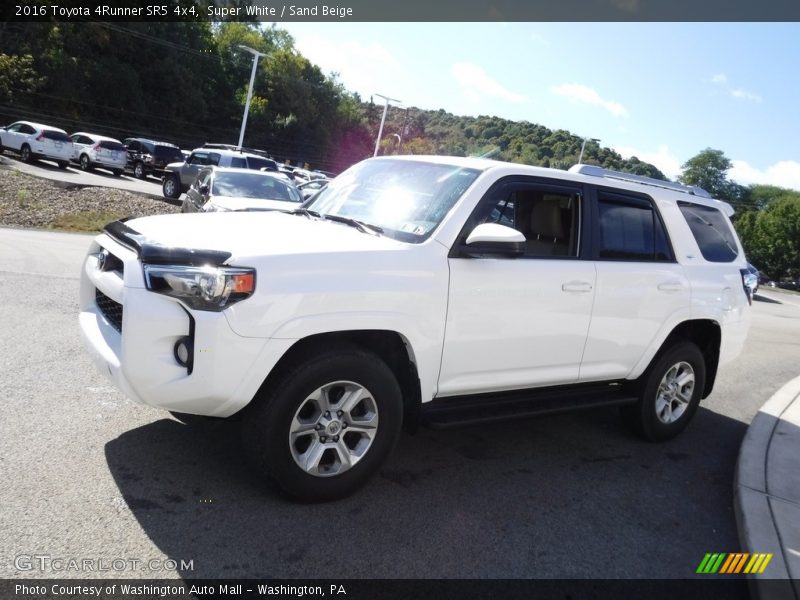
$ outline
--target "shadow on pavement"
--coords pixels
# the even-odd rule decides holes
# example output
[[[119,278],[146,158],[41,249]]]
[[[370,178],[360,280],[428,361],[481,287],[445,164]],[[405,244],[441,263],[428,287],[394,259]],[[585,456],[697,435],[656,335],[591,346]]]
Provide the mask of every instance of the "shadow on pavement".
[[[166,418],[132,430],[107,443],[105,449],[108,466],[128,507],[156,546],[175,561],[193,560],[192,568],[178,571],[185,578],[301,577],[305,578],[454,577],[691,577],[706,552],[736,551],[739,547],[733,510],[732,485],[735,463],[746,424],[701,408],[689,428],[673,442],[651,445],[625,431],[615,410],[601,409],[580,413],[443,431],[422,430],[416,435],[404,434],[388,464],[367,486],[350,498],[327,504],[298,504],[286,498],[244,463],[236,422],[190,426]]]
[[[777,300],[756,294],[753,297],[754,301],[775,304],[783,304],[778,300]]]

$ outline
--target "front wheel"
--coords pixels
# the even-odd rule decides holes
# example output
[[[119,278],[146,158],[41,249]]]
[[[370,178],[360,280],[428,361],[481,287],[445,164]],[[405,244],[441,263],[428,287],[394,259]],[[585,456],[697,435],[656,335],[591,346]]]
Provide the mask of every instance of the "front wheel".
[[[141,162],[136,162],[134,166],[133,173],[134,177],[138,179],[144,179],[146,175],[143,163]]]
[[[690,342],[680,342],[667,350],[650,366],[637,383],[639,400],[636,404],[623,407],[622,412],[623,419],[634,431],[650,441],[665,441],[675,437],[688,425],[697,410],[705,385],[706,370],[704,357],[697,346]]]
[[[91,163],[88,156],[86,154],[82,154],[80,158],[80,166],[81,170],[85,171],[89,171],[92,167]]]
[[[33,157],[30,147],[26,143],[21,147],[20,156],[22,162],[28,163],[32,161]]]
[[[305,357],[303,362],[286,371],[270,392],[256,398],[253,407],[245,417],[243,424],[246,448],[264,471],[285,491],[296,498],[307,501],[327,501],[347,496],[363,485],[386,460],[398,439],[402,422],[402,401],[400,389],[394,374],[383,361],[373,354],[350,346]]]

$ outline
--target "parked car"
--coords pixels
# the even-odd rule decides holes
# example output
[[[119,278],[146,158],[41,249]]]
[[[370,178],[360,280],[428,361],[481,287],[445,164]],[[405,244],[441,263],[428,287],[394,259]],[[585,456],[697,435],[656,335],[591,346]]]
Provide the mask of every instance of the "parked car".
[[[97,168],[109,169],[115,176],[121,175],[127,163],[127,153],[125,148],[119,140],[101,135],[83,132],[76,132],[70,136],[73,146],[72,162],[78,163],[82,170],[87,171]]]
[[[39,159],[55,161],[62,170],[67,168],[73,152],[73,146],[71,141],[64,130],[50,126],[28,121],[18,121],[8,126],[0,128],[0,152],[8,150],[19,154],[22,161],[27,163]]]
[[[186,194],[180,212],[216,212],[258,210],[291,210],[299,206],[302,201],[302,196],[292,184],[285,181],[280,174],[239,168],[229,168],[212,166],[203,168]]]
[[[221,144],[216,145],[208,145],[194,150],[185,161],[172,163],[167,165],[162,181],[162,194],[167,198],[179,198],[182,192],[186,192],[197,177],[201,168],[208,166],[214,166],[262,170],[277,171],[277,165],[275,161],[264,156],[235,149],[220,148]]]
[[[159,175],[163,174],[168,164],[183,160],[183,156],[179,147],[174,144],[142,138],[127,138],[123,142],[127,152],[126,170],[132,172],[133,176],[139,179],[143,179],[149,175]]]
[[[327,179],[318,178],[299,183],[297,187],[300,191],[305,199],[307,199],[328,184],[329,180]]]
[[[399,156],[367,159],[341,174],[311,200],[293,211],[154,216],[109,224],[92,244],[81,271],[80,322],[83,338],[100,371],[136,402],[180,413],[240,419],[248,455],[287,493],[310,501],[340,498],[364,484],[386,461],[404,425],[413,429],[420,421],[447,427],[588,407],[620,406],[625,423],[648,441],[673,439],[689,424],[701,401],[711,393],[721,365],[738,356],[745,343],[751,317],[745,281],[746,258],[729,219],[734,209],[700,189],[581,164],[565,171],[474,158]]]

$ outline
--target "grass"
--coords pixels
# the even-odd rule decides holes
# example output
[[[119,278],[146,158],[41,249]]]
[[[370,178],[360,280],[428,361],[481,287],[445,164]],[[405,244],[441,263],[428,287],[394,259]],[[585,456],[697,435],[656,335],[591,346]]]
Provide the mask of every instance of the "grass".
[[[60,215],[52,223],[48,224],[48,228],[74,232],[94,233],[102,231],[102,228],[111,221],[117,220],[127,215],[120,212],[106,211],[98,212],[86,212],[75,214]]]

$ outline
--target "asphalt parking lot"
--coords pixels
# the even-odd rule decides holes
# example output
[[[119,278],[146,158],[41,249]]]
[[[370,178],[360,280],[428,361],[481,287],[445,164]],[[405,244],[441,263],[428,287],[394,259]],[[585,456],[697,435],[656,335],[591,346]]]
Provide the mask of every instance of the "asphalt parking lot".
[[[424,429],[415,435],[404,434],[390,462],[368,486],[353,497],[332,504],[306,505],[289,502],[256,475],[240,456],[237,425],[224,422],[198,428],[183,425],[165,413],[131,403],[104,380],[82,350],[77,323],[78,272],[88,236],[0,229],[0,378],[4,383],[4,410],[0,419],[0,459],[5,485],[0,487],[0,577],[264,577],[305,578],[432,577],[489,578],[544,577],[667,578],[692,577],[705,552],[733,552],[740,549],[733,512],[733,473],[741,440],[754,413],[782,384],[796,375],[800,357],[800,296],[766,291],[753,305],[753,325],[744,354],[720,371],[716,388],[684,435],[667,444],[649,444],[631,436],[611,409],[444,431]],[[191,569],[90,573],[20,568],[20,556],[41,555],[64,558],[191,561]]]

